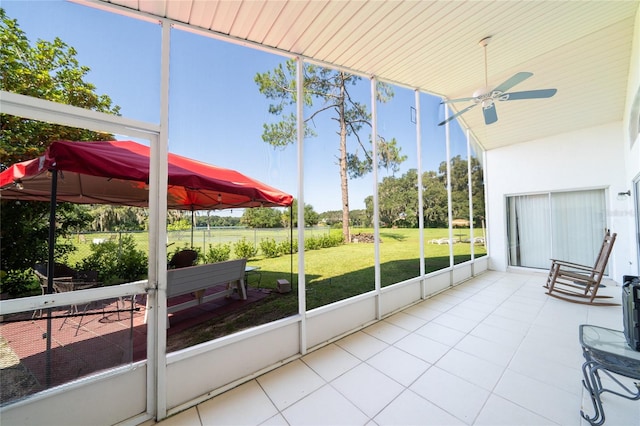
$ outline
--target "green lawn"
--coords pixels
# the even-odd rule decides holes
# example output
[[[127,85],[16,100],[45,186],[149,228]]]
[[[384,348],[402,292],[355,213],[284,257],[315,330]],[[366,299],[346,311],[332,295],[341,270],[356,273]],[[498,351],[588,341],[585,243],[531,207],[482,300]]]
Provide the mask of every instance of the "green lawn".
[[[374,266],[375,262],[374,243],[354,243],[337,247],[305,251],[306,304],[308,310],[373,290],[374,286]],[[217,318],[174,338],[174,349],[199,343],[240,329],[257,325],[292,315],[298,312],[298,254],[267,258],[259,255],[249,260],[248,265],[260,267],[260,283],[256,282],[259,275],[250,276],[249,286],[275,290],[277,278],[291,281],[293,292],[286,294],[272,293],[264,299],[251,305],[242,312],[235,312],[228,318]],[[380,243],[381,284],[385,286],[419,276],[419,231],[415,229],[380,229]],[[215,229],[207,232],[209,237],[205,240],[197,230],[194,237],[194,245],[215,244],[235,241],[245,238],[258,244],[262,238],[273,238],[281,242],[289,237],[289,231],[277,230],[256,231],[247,229]],[[429,241],[448,237],[448,229],[425,229],[424,233],[425,243],[425,269],[427,273],[449,266],[449,244],[434,244]],[[68,262],[73,264],[89,252],[89,246],[94,238],[109,239],[110,235],[92,234],[74,238],[79,251]],[[455,264],[471,258],[471,243],[456,242],[453,246]],[[178,237],[175,233],[170,236],[169,252],[190,244],[190,232],[182,231]],[[135,237],[138,249],[148,250],[147,233],[136,233]],[[469,229],[456,229],[454,233],[455,241],[468,239]],[[474,247],[476,257],[486,255],[486,247],[476,243]],[[356,229],[352,233],[373,233],[373,229]],[[316,235],[329,232],[328,228],[313,230]],[[482,230],[476,230],[475,235],[482,236]]]

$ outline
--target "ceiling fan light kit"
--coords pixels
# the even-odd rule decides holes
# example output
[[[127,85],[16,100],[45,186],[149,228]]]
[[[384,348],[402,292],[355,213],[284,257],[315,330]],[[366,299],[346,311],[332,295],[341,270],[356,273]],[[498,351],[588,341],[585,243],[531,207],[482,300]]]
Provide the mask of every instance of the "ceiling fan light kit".
[[[438,124],[440,126],[463,114],[478,105],[481,105],[486,126],[495,123],[498,119],[495,104],[497,102],[516,100],[549,98],[555,95],[558,89],[544,89],[515,92],[507,92],[513,87],[534,75],[530,72],[519,72],[514,75],[499,85],[491,89],[488,83],[488,72],[487,47],[493,37],[489,36],[480,40],[479,44],[484,50],[485,76],[485,86],[476,90],[471,97],[448,100],[441,101],[444,104],[458,102],[473,102],[473,104],[459,111]]]

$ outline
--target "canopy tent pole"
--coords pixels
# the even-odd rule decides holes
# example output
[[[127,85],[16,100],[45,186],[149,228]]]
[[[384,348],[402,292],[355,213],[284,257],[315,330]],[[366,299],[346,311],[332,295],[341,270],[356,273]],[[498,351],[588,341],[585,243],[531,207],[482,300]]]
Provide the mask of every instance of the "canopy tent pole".
[[[191,208],[191,247],[193,250],[194,246],[194,229],[195,225],[194,212],[193,205]]]
[[[53,282],[55,270],[54,257],[55,237],[57,186],[57,169],[51,169],[51,186],[50,209],[49,225],[48,244],[47,281],[47,294],[53,294]],[[46,336],[47,340],[46,345],[46,370],[45,375],[47,388],[49,388],[51,383],[51,349],[52,317],[52,309],[47,307],[47,329]]]
[[[290,223],[289,221],[290,227],[290,282],[292,286],[293,284],[293,202],[289,207],[290,219]]]

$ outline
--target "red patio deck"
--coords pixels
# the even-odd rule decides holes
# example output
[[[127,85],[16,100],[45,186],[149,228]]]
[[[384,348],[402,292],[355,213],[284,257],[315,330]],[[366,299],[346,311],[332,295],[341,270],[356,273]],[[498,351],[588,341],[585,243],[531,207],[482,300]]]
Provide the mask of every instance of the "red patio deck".
[[[82,313],[84,306],[78,306],[80,313],[76,316],[67,316],[70,312],[64,308],[52,311],[50,348],[47,352],[47,313],[31,318],[32,312],[6,316],[0,324],[0,368],[2,369],[0,399],[1,404],[110,368],[141,360],[146,358],[146,348],[147,328],[144,322],[146,301],[145,295],[140,295],[133,306],[130,301],[118,304],[116,299],[94,302]],[[170,315],[170,327],[167,331],[167,338],[199,324],[243,308],[267,296],[268,292],[257,289],[247,289],[247,300],[240,300],[236,295],[202,304]],[[183,302],[192,296],[186,295],[170,299],[169,306]],[[206,294],[222,290],[219,285],[208,290]],[[49,357],[50,375],[47,381],[47,356]]]

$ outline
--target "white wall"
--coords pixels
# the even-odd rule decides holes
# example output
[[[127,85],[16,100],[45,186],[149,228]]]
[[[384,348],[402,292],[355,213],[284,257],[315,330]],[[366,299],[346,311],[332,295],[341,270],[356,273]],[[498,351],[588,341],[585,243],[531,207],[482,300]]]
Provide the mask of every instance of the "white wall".
[[[637,134],[633,135],[629,133],[631,125],[631,120],[638,121],[638,104],[633,111],[633,102],[640,97],[640,9],[639,7],[636,15],[635,28],[630,65],[627,93],[627,99],[624,117],[625,143],[625,147],[630,151],[625,155],[626,163],[626,179],[628,183],[628,189],[631,189],[633,194],[633,181],[640,178],[640,136]],[[630,250],[632,255],[635,255],[635,259],[639,259],[638,251],[640,250],[639,244],[640,240],[640,229],[635,228],[635,234],[636,238],[632,240]],[[627,201],[626,212],[633,212],[634,206],[634,200],[630,197]],[[634,275],[640,275],[640,265],[638,269]],[[634,137],[636,141],[631,148]],[[640,204],[636,200],[636,205]]]
[[[619,282],[624,274],[636,274],[637,269],[635,251],[631,249],[635,242],[633,215],[628,214],[628,199],[619,200],[617,194],[629,190],[630,186],[625,158],[629,151],[625,141],[622,122],[618,122],[488,151],[486,155],[487,184],[489,212],[489,244],[491,251],[491,269],[505,271],[507,266],[506,195],[565,190],[575,190],[591,188],[607,188],[607,224],[618,236],[610,262],[612,278]]]
[[[622,121],[493,150],[486,152],[486,171],[487,201],[490,256],[490,269],[507,270],[506,214],[505,197],[512,194],[593,188],[607,188],[608,226],[618,235],[610,262],[612,278],[621,283],[623,275],[640,275],[638,238],[640,232],[635,224],[634,197],[618,197],[618,192],[633,191],[633,182],[640,177],[640,137],[633,145],[629,131],[631,120],[637,120],[632,111],[633,100],[640,91],[640,7],[636,17],[624,116]]]

